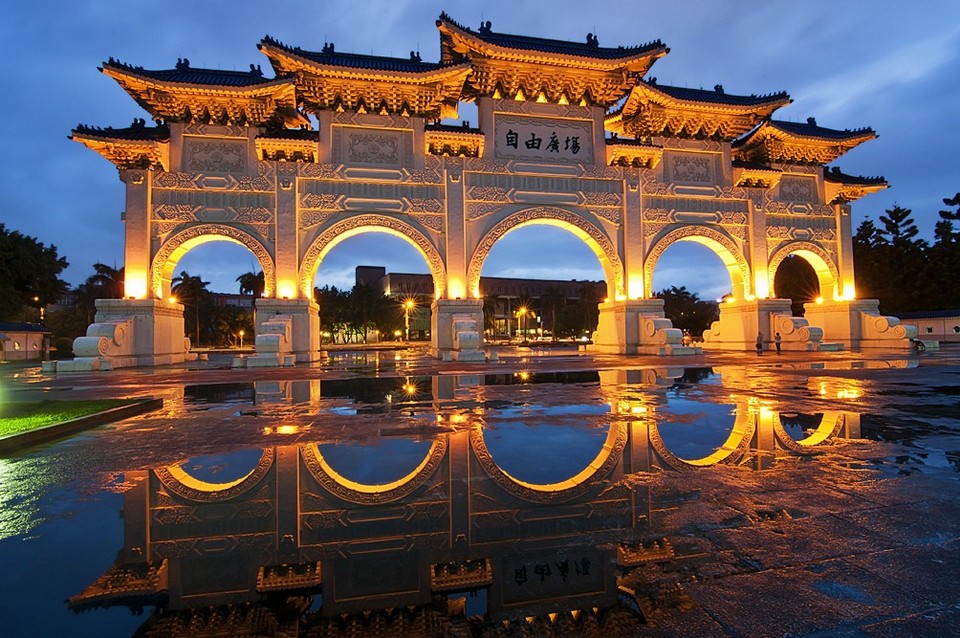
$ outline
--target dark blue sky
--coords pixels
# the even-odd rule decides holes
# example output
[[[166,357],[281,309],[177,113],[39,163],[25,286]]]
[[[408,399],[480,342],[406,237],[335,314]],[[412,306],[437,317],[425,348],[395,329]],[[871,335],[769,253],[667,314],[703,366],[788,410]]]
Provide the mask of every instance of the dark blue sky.
[[[434,21],[442,10],[469,27],[491,19],[494,30],[582,42],[587,32],[597,33],[602,46],[633,45],[660,38],[672,51],[650,71],[661,83],[698,88],[723,84],[727,93],[764,93],[786,90],[795,101],[775,116],[799,122],[814,115],[820,125],[835,128],[872,127],[881,136],[840,158],[837,163],[846,173],[885,176],[892,188],[853,203],[855,225],[897,203],[914,210],[923,235],[930,237],[942,199],[960,191],[960,164],[956,123],[960,94],[960,3],[950,0],[914,3],[856,0],[748,1],[744,0],[647,2],[638,0],[589,3],[578,0],[541,2],[389,0],[302,2],[103,1],[63,3],[7,2],[0,28],[0,42],[6,67],[0,111],[0,223],[56,246],[71,264],[64,277],[74,285],[83,281],[96,261],[122,265],[124,189],[112,164],[66,137],[77,123],[121,127],[146,114],[110,79],[96,70],[109,56],[150,69],[172,68],[178,57],[188,57],[194,67],[246,69],[251,62],[270,67],[255,45],[265,34],[310,51],[332,40],[339,51],[401,56],[416,48],[426,62],[439,60],[439,40]],[[584,246],[540,230],[513,238],[515,246],[495,249],[483,274],[514,276],[600,277],[599,263]],[[414,251],[378,235],[363,237],[332,252],[319,273],[337,285],[350,285],[354,265],[379,261],[396,271],[427,271]],[[656,287],[684,284],[710,298],[730,287],[718,264],[699,245],[691,251],[669,250],[657,271]],[[201,247],[184,259],[191,272],[217,282],[210,288],[233,290],[236,275],[254,268],[252,258]],[[689,269],[690,257],[717,267]]]

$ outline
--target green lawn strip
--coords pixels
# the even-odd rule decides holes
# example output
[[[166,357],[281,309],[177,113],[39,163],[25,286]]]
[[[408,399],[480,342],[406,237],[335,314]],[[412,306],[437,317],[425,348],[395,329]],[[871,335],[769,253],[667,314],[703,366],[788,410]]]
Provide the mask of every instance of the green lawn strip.
[[[98,400],[49,400],[22,402],[12,402],[0,404],[0,437],[27,432],[50,425],[67,421],[122,406],[136,403],[138,399],[102,399]]]

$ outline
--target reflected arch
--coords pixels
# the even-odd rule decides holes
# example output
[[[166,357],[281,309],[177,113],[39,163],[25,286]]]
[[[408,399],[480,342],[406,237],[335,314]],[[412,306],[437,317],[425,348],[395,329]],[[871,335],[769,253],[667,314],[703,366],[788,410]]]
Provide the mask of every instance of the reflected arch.
[[[689,241],[698,243],[712,250],[721,260],[729,273],[734,298],[744,299],[751,294],[750,275],[750,267],[739,246],[729,235],[714,229],[703,226],[685,226],[670,230],[655,240],[648,253],[644,269],[644,291],[647,296],[652,296],[653,278],[655,267],[665,251],[673,244],[679,241]]]
[[[394,501],[405,497],[424,484],[436,471],[445,457],[448,445],[447,436],[440,436],[434,440],[422,460],[409,472],[396,480],[387,483],[374,485],[364,484],[350,479],[335,470],[328,460],[324,458],[317,443],[301,446],[301,458],[312,476],[326,489],[332,494],[345,501],[360,504],[376,504]]]
[[[470,442],[475,457],[487,475],[491,477],[499,486],[512,495],[527,501],[538,502],[555,502],[569,499],[584,494],[597,480],[607,478],[621,461],[627,438],[627,426],[622,423],[611,423],[606,438],[597,455],[590,463],[572,476],[562,481],[550,484],[536,484],[523,481],[511,475],[499,466],[488,448],[481,428],[476,428],[471,431]]]
[[[170,297],[171,284],[175,268],[180,259],[192,249],[200,245],[214,241],[227,241],[247,247],[256,258],[264,274],[264,297],[271,297],[275,288],[276,279],[274,259],[259,238],[238,228],[214,224],[200,224],[176,233],[166,240],[153,258],[151,273],[152,290],[155,297],[165,299]]]
[[[802,439],[794,440],[786,430],[782,421],[782,417],[778,412],[773,422],[773,428],[778,442],[786,448],[800,453],[810,453],[810,448],[817,446],[840,433],[844,425],[845,417],[844,413],[839,411],[824,411],[819,426],[812,432]]]
[[[443,256],[430,239],[413,225],[395,218],[372,214],[361,214],[336,222],[314,239],[304,256],[301,265],[298,285],[300,293],[304,298],[312,299],[314,278],[325,256],[339,243],[351,237],[368,232],[382,232],[403,239],[420,252],[429,267],[434,284],[435,298],[442,298],[445,293],[447,279]]]
[[[218,502],[230,500],[248,493],[261,483],[273,466],[275,458],[275,451],[272,447],[262,450],[259,460],[241,476],[230,481],[221,483],[211,481],[195,475],[187,465],[188,461],[155,470],[156,476],[166,489],[173,494],[192,501],[203,502]]]
[[[694,467],[705,467],[723,463],[730,463],[737,462],[747,451],[756,430],[756,411],[745,404],[738,404],[736,412],[736,416],[726,440],[715,450],[710,454],[700,458],[692,459],[681,458],[671,451],[664,442],[663,437],[655,420],[650,422],[649,433],[650,444],[663,463],[674,469],[681,470]]]
[[[818,279],[821,297],[825,299],[840,299],[843,295],[839,285],[840,278],[838,269],[833,259],[824,249],[817,245],[809,242],[790,242],[777,248],[771,256],[768,262],[768,279],[773,297],[777,296],[775,288],[775,275],[782,262],[790,255],[796,255],[804,259],[814,270]]]
[[[507,234],[519,228],[534,225],[550,225],[568,231],[582,241],[592,250],[599,260],[607,282],[608,297],[612,299],[620,299],[624,297],[624,276],[622,262],[615,244],[600,227],[586,218],[585,213],[576,213],[553,207],[540,207],[522,210],[509,215],[489,229],[479,241],[471,256],[467,271],[467,293],[473,298],[480,298],[480,278],[483,265],[497,241]]]

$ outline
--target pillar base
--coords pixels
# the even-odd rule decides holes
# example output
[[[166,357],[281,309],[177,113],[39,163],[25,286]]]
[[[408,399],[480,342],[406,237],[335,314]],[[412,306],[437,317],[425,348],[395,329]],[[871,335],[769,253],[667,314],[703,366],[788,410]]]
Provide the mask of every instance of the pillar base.
[[[289,365],[294,361],[300,363],[317,361],[321,358],[320,349],[319,305],[309,299],[284,299],[260,298],[255,301],[256,321],[255,354],[245,360],[247,367],[275,367]]]
[[[698,348],[683,345],[682,331],[672,327],[670,320],[666,319],[663,311],[664,303],[663,299],[647,299],[606,302],[599,305],[600,310],[598,327],[589,350],[600,353],[621,354],[646,354],[662,356],[693,355],[699,352]]]
[[[879,309],[879,301],[875,299],[857,299],[859,300],[825,301],[818,303],[808,303],[804,305],[805,317],[823,327],[826,341],[841,343],[846,347],[857,349],[865,348],[908,349],[912,347],[911,340],[916,338],[918,332],[916,326],[902,323],[895,317],[881,315]]]
[[[115,368],[169,365],[182,363],[195,357],[190,352],[189,340],[184,337],[183,305],[152,299],[139,300],[129,299],[100,299],[95,302],[97,310],[94,323],[89,326],[85,335],[74,340],[75,359],[57,362],[56,372],[109,370]]]
[[[712,324],[711,328],[704,332],[704,349],[750,351],[756,350],[757,334],[762,334],[763,350],[775,350],[775,333],[781,334],[781,349],[785,351],[816,351],[820,349],[824,331],[808,318],[792,317],[791,312],[791,299],[755,299],[721,303],[720,319]]]
[[[431,304],[431,353],[438,358],[447,361],[473,362],[486,360],[482,337],[484,322],[482,300],[476,299],[461,300],[437,299]]]

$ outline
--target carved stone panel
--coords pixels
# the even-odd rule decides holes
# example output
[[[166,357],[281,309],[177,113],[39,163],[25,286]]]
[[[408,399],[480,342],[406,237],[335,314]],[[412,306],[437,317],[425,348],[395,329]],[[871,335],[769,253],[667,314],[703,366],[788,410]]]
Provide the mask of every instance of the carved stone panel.
[[[384,168],[400,168],[412,163],[412,133],[408,131],[383,129],[363,129],[355,127],[335,126],[333,133],[333,143],[335,156],[348,166]]]
[[[593,137],[593,121],[555,118],[544,118],[497,114],[495,118],[494,156],[498,159],[518,159],[552,163],[594,163]]]
[[[247,139],[206,139],[191,137],[183,137],[183,158],[182,165],[186,171],[209,173],[245,173],[247,168]]]
[[[779,182],[780,196],[780,200],[788,202],[817,203],[818,199],[816,179],[814,177],[794,176],[788,176],[784,175]]]
[[[716,154],[670,151],[667,155],[667,162],[665,168],[665,175],[666,181],[682,185],[707,186],[716,184],[720,175],[719,164],[720,155]]]

